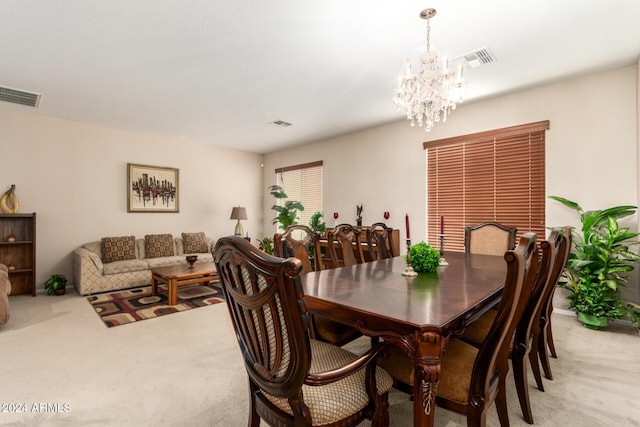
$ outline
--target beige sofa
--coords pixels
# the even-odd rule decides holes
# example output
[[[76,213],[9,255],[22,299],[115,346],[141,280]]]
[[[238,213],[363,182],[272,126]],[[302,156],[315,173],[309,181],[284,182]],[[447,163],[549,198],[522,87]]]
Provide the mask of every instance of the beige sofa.
[[[82,295],[86,295],[135,287],[149,285],[151,280],[150,269],[155,267],[186,264],[186,255],[198,255],[198,262],[213,262],[211,251],[215,241],[201,233],[182,233],[182,237],[173,238],[170,234],[156,235],[150,235],[137,239],[133,236],[108,237],[101,240],[87,243],[75,250],[73,254],[74,284],[78,292]]]
[[[9,303],[8,296],[11,291],[11,284],[8,277],[8,269],[6,265],[0,263],[0,325],[3,325],[7,323],[9,319]]]

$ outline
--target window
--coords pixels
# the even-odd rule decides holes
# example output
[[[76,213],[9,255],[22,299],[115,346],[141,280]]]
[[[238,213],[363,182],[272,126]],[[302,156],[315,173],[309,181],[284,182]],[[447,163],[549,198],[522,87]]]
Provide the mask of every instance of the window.
[[[315,211],[322,211],[323,191],[323,161],[313,162],[276,169],[276,183],[283,187],[288,199],[300,201],[304,207],[304,211],[299,212],[299,224],[304,225],[308,225],[311,217]]]
[[[433,141],[425,142],[423,146],[427,151],[427,219],[428,241],[439,248],[440,219],[444,217],[445,250],[464,251],[464,227],[487,221],[495,221],[518,229],[518,238],[522,233],[530,231],[537,233],[540,239],[546,237],[545,228],[545,132],[549,127],[548,120],[524,125]]]

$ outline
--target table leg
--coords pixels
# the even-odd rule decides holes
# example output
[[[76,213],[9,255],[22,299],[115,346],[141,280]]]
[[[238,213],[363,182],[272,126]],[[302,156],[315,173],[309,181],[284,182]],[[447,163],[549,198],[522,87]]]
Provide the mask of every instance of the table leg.
[[[151,295],[156,295],[158,286],[157,281],[155,274],[152,274],[151,287]]]
[[[441,366],[440,364],[441,358],[444,352],[444,345],[445,341],[442,336],[436,333],[423,333],[418,338],[415,360],[414,403],[414,426],[419,427],[430,426],[434,426],[435,416],[436,398]]]
[[[177,304],[177,281],[174,279],[170,279],[167,284],[168,290],[168,305],[173,306]]]

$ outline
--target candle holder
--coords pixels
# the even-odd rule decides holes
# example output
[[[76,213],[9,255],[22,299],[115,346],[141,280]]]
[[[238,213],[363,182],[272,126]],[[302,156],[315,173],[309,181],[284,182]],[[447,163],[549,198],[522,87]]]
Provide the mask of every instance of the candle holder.
[[[440,244],[440,250],[439,248],[440,256],[440,260],[439,265],[448,265],[448,262],[445,260],[444,255],[444,245],[445,235],[443,234],[439,234]]]
[[[407,253],[406,258],[406,262],[407,264],[405,269],[402,273],[403,276],[412,277],[414,277],[418,275],[414,270],[411,265],[411,257],[410,253],[411,241],[410,239],[406,239]]]

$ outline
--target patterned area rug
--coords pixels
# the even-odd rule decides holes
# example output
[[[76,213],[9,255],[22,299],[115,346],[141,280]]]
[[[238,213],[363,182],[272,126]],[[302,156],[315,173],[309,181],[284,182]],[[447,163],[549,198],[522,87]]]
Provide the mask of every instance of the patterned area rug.
[[[112,327],[183,311],[199,307],[216,304],[224,301],[221,289],[217,287],[218,283],[206,285],[195,285],[178,287],[178,303],[174,306],[167,305],[167,290],[165,285],[160,285],[156,296],[151,296],[151,286],[126,290],[113,293],[96,295],[86,298],[90,303],[107,327]]]

